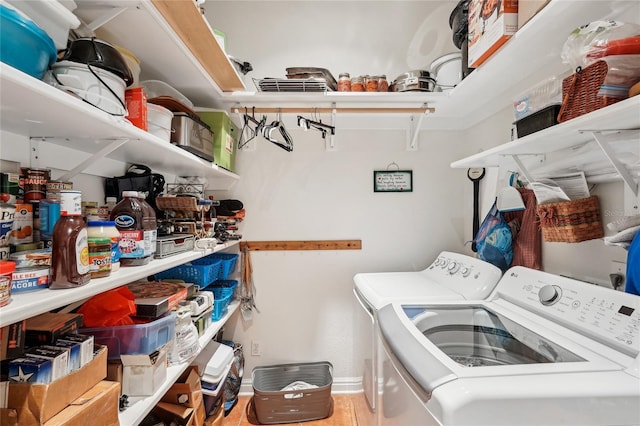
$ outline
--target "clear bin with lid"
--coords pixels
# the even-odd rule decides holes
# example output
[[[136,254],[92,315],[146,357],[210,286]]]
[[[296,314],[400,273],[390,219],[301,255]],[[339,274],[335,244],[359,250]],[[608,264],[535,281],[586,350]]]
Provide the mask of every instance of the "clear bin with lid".
[[[148,99],[164,96],[169,96],[175,99],[190,108],[194,107],[193,103],[185,96],[176,89],[167,83],[159,80],[146,80],[139,83],[143,87]]]
[[[532,87],[515,98],[513,103],[515,120],[519,120],[532,114],[546,107],[554,105],[558,105],[562,103],[562,86],[563,76],[553,76],[536,84]]]

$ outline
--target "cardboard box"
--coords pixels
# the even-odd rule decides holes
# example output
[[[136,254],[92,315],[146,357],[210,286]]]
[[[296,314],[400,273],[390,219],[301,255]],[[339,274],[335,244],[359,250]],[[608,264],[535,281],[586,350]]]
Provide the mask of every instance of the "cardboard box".
[[[83,324],[81,314],[61,313],[52,313],[48,312],[28,319],[26,321],[26,346],[29,347],[48,344],[53,344],[58,337],[67,333],[75,333]]]
[[[152,414],[156,416],[163,421],[167,423],[175,422],[179,425],[190,426],[202,426],[204,423],[204,419],[200,420],[198,416],[198,410],[193,408],[180,405],[163,402],[159,402],[152,410]]]
[[[17,411],[14,409],[0,408],[0,425],[7,426],[18,426]]]
[[[148,396],[154,394],[166,379],[167,373],[167,353],[165,347],[149,355],[121,355],[123,367],[122,393],[131,396]]]
[[[34,383],[47,384],[52,381],[52,360],[41,358],[24,357],[11,360],[9,364],[8,376],[8,380],[12,382],[27,383]]]
[[[26,320],[24,320],[19,322],[0,328],[0,361],[2,360],[16,358],[22,356],[24,352],[25,340]]]
[[[56,339],[56,345],[59,343],[65,344],[68,343],[77,343],[81,345],[80,354],[80,365],[81,367],[85,365],[93,359],[94,345],[94,336],[90,335],[76,334],[65,334]]]
[[[469,12],[468,35],[469,39],[468,58],[468,63],[469,67],[476,68],[484,62],[517,31],[518,23],[518,0],[472,0],[469,4]]]
[[[29,348],[26,353],[27,357],[46,359],[50,360],[52,364],[51,367],[51,380],[54,381],[66,376],[70,372],[69,365],[69,351],[66,349],[41,346]]]
[[[122,386],[123,374],[123,366],[121,360],[117,359],[109,359],[107,365],[107,373],[106,380],[120,383]]]
[[[108,426],[119,425],[118,409],[119,405],[120,387],[120,383],[105,381],[101,381],[75,400],[67,407],[44,424],[44,426]]]
[[[521,28],[547,4],[548,4],[550,0],[518,0],[518,30]]]
[[[200,378],[196,367],[189,367],[167,391],[161,400],[161,401],[173,404],[182,405],[189,407],[196,408],[203,401]]]
[[[64,377],[49,384],[9,383],[7,407],[18,410],[19,422],[21,426],[34,425],[40,425],[50,419],[106,377],[107,353],[107,347],[97,346],[95,355],[92,361],[80,369]]]

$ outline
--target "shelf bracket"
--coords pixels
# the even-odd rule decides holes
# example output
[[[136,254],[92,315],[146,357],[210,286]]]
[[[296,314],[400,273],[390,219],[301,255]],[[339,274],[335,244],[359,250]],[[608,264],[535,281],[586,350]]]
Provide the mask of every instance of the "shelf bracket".
[[[90,30],[94,31],[106,24],[115,18],[119,15],[127,10],[127,7],[112,7],[107,10],[103,15],[98,18],[87,24],[87,26]]]
[[[94,164],[129,141],[131,139],[125,138],[122,139],[114,139],[107,145],[97,152],[90,156],[85,160],[72,169],[68,171],[57,180],[68,181]]]
[[[528,169],[520,159],[518,155],[514,154],[512,155],[511,155],[513,160],[516,164],[526,181],[530,183],[535,181],[534,180]]]
[[[325,147],[326,151],[335,151],[335,135],[334,133],[329,135],[329,137],[326,141],[325,143]],[[334,101],[331,105],[331,126],[335,128],[336,115],[337,111],[335,102]]]
[[[426,103],[423,105],[424,113],[420,114],[417,123],[414,127],[415,117],[410,115],[410,120],[408,132],[407,147],[407,151],[418,151],[418,146],[417,142],[423,120],[432,110],[428,107]]]
[[[638,184],[623,163],[618,160],[615,153],[610,145],[611,142],[626,139],[633,137],[638,137],[640,134],[640,129],[634,130],[622,130],[611,133],[605,134],[601,131],[589,131],[604,154],[624,182],[627,187],[636,198],[638,195]]]

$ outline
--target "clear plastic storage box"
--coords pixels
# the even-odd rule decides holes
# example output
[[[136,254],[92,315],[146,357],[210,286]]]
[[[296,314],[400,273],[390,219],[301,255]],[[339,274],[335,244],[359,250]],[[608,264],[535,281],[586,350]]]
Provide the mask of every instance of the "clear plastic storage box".
[[[554,76],[538,83],[525,92],[516,97],[513,103],[515,120],[519,120],[545,108],[554,105],[560,105],[562,102],[562,86],[563,76]]]
[[[174,338],[176,321],[176,313],[170,313],[149,323],[131,325],[91,328],[80,329],[79,332],[83,334],[93,335],[96,344],[104,345],[108,347],[108,359],[117,359],[121,355],[150,354],[159,349]]]

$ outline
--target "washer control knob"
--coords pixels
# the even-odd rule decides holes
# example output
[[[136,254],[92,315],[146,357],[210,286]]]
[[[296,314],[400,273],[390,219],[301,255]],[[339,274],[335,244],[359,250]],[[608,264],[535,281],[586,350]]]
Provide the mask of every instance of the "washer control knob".
[[[553,285],[545,285],[539,290],[538,295],[540,301],[543,305],[547,306],[552,305],[558,301],[561,297],[561,288]]]
[[[461,273],[463,277],[468,277],[470,275],[471,269],[470,267],[466,267],[466,266],[461,268]]]
[[[442,259],[441,263],[440,264],[441,268],[445,269],[448,263],[449,263],[447,259]]]
[[[452,275],[456,273],[459,269],[460,268],[460,264],[454,261],[452,261],[448,266],[447,268],[450,274]]]

